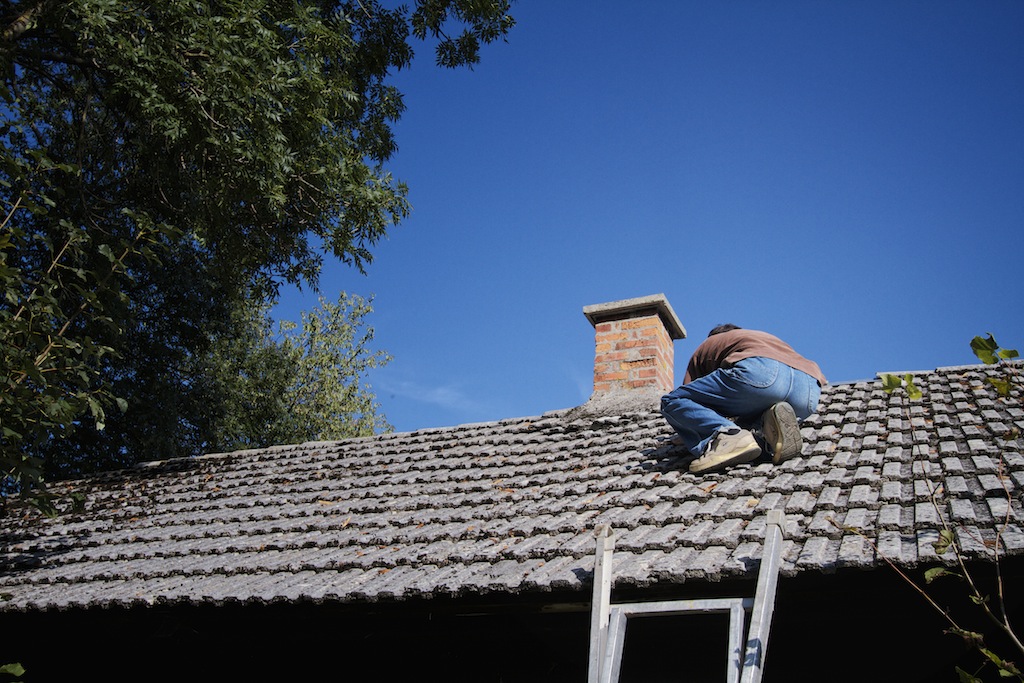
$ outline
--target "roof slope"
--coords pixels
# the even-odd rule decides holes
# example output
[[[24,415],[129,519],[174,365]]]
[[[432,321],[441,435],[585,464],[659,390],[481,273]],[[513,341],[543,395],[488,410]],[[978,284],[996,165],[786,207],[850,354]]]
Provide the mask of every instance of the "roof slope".
[[[969,550],[991,542],[999,528],[1009,553],[1024,554],[1021,490],[1024,485],[1024,442],[1015,430],[1024,426],[1019,390],[1004,401],[984,379],[997,371],[985,366],[964,366],[914,374],[925,398],[911,402],[900,392],[886,394],[878,381],[825,386],[820,411],[803,425],[804,455],[776,467],[766,460],[703,477],[686,472],[687,453],[670,443],[671,430],[653,407],[603,418],[578,408],[523,418],[328,443],[313,443],[155,463],[53,487],[86,494],[86,510],[46,520],[31,512],[3,519],[0,549],[0,611],[145,604],[300,601],[362,602],[437,596],[589,591],[597,524],[610,524],[616,531],[615,585],[629,587],[756,576],[768,509],[783,509],[787,515],[782,574],[879,565],[874,547],[905,566],[934,560],[940,514],[951,520]]]

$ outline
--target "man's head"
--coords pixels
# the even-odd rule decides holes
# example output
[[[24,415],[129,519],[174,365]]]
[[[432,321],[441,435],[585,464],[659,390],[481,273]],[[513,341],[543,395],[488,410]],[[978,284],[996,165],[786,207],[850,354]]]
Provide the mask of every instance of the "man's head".
[[[725,324],[718,325],[711,330],[708,334],[709,337],[718,334],[741,328],[734,324],[729,323]]]

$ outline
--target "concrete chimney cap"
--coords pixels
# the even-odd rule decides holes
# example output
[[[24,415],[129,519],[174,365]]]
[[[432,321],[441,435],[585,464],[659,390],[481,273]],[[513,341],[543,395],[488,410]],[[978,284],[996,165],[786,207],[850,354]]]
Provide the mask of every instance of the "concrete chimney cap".
[[[682,339],[686,337],[686,331],[670,305],[664,294],[657,294],[611,302],[585,306],[582,311],[593,326],[611,320],[618,320],[650,314],[655,311],[662,320],[665,327],[672,339]]]

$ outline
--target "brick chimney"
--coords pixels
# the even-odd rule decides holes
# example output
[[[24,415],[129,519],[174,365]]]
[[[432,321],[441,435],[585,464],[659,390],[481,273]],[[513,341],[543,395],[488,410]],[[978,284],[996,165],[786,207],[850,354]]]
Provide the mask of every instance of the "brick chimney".
[[[624,392],[635,392],[647,394],[663,394],[675,388],[674,369],[674,340],[685,338],[685,330],[663,294],[654,295],[583,307],[583,312],[595,329],[594,392],[592,399]]]

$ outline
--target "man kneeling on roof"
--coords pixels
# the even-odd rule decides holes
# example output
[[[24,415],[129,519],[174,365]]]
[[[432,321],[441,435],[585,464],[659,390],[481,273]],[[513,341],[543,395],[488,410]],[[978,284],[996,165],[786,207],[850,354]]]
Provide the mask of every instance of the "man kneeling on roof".
[[[710,472],[755,460],[765,448],[776,465],[800,454],[803,445],[798,424],[817,410],[821,387],[827,382],[818,365],[800,355],[788,344],[768,333],[727,324],[715,327],[695,351],[688,364],[683,385],[661,398],[662,414],[677,433],[682,443],[695,457],[688,470],[695,473]]]

